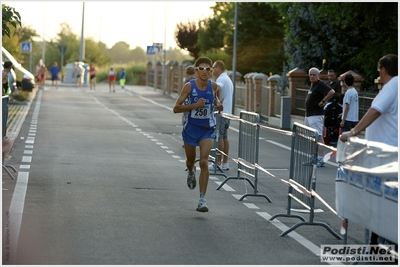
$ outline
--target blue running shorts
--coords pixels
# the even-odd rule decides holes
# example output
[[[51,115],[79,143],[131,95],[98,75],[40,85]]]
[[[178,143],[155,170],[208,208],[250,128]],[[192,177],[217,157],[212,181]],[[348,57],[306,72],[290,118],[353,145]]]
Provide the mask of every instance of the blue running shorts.
[[[187,124],[183,129],[182,133],[182,137],[184,142],[191,146],[198,146],[200,141],[201,141],[208,138],[216,139],[215,131],[215,127],[208,128],[191,124]]]

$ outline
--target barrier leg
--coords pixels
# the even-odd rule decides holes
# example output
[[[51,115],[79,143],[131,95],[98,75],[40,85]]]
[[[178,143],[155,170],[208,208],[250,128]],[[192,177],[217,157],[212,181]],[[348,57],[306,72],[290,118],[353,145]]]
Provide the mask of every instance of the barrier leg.
[[[318,225],[323,227],[327,229],[331,234],[337,238],[337,239],[342,240],[343,238],[331,229],[326,223],[318,222],[299,222],[284,232],[280,235],[282,237],[289,233],[297,228],[302,225]]]
[[[277,214],[273,216],[268,220],[271,221],[278,217],[289,217],[293,218],[291,217],[297,218],[304,222],[307,220],[303,217],[299,215],[295,214]]]
[[[252,193],[247,193],[245,194],[238,200],[241,201],[246,197],[249,196],[262,197],[266,198],[270,204],[272,202],[270,198],[265,194],[259,194],[255,193],[251,194]]]
[[[249,182],[249,183],[253,188],[254,189],[255,187],[253,183],[249,178],[245,177],[241,177],[231,176],[232,177],[227,177],[217,188],[216,190],[219,190],[227,181],[232,179],[241,180],[245,180]]]
[[[15,179],[14,177],[8,169],[9,168],[11,168],[14,172],[18,172],[17,171],[12,165],[2,165],[2,168],[5,170],[12,180],[16,180]]]

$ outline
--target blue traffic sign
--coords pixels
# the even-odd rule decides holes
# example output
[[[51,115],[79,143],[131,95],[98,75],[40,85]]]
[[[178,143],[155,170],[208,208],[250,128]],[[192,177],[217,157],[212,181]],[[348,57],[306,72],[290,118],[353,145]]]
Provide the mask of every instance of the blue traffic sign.
[[[151,55],[155,55],[156,54],[155,47],[153,46],[147,46],[147,49],[146,54]]]
[[[21,46],[21,50],[22,52],[26,52],[28,53],[32,52],[32,47],[31,42],[22,42]]]

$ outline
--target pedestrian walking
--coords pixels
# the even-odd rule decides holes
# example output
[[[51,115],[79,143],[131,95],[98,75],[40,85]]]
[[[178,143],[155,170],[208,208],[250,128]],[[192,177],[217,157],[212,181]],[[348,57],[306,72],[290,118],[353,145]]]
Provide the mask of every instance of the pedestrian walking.
[[[91,65],[90,63],[89,72],[90,86],[90,90],[95,90],[96,88],[96,78],[97,70],[94,65],[93,62]]]
[[[196,155],[196,148],[198,145],[200,152],[200,158],[199,162],[200,166],[199,185],[200,198],[198,204],[197,211],[202,212],[206,212],[209,210],[205,198],[209,179],[208,158],[213,145],[213,139],[215,139],[215,133],[216,121],[214,113],[214,108],[220,111],[224,108],[218,98],[219,92],[218,87],[216,83],[208,79],[212,69],[212,62],[209,58],[201,57],[195,61],[195,71],[197,78],[192,80],[184,85],[182,91],[177,99],[173,109],[173,113],[186,113],[182,132],[182,136],[184,143],[186,158],[186,166],[188,171],[187,180],[188,187],[192,190],[196,187],[195,165]]]
[[[220,89],[220,99],[223,105],[223,109],[220,113],[225,114],[232,115],[233,95],[233,85],[232,81],[227,74],[225,70],[225,63],[221,60],[214,61],[212,75],[216,78],[216,82]],[[222,116],[221,114],[217,114],[217,126],[219,131],[218,150],[223,152],[218,155],[217,163],[222,170],[229,170],[229,165],[228,161],[229,149],[228,130],[230,125],[230,119]],[[209,166],[210,171],[216,169],[212,162]]]
[[[40,89],[43,85],[44,81],[43,64],[43,60],[41,58],[35,68],[35,75],[36,81]]]
[[[324,143],[323,138],[324,118],[325,120],[324,111],[324,107],[326,103],[335,93],[335,91],[321,80],[320,79],[320,71],[314,67],[309,69],[309,76],[311,83],[312,83],[306,99],[306,111],[304,124],[314,129],[318,132],[319,137],[318,142],[320,143]],[[324,164],[323,156],[324,150],[323,146],[318,145],[318,154],[317,167],[322,167]]]
[[[53,65],[52,66],[49,70],[50,74],[51,74],[52,86],[58,88],[58,83],[59,79],[60,69],[57,61],[54,61]]]
[[[115,91],[115,84],[117,73],[113,68],[114,67],[111,67],[108,73],[109,88],[109,92],[111,92],[111,87],[113,90],[114,93]]]
[[[119,80],[121,88],[122,89],[124,89],[125,84],[126,80],[126,72],[124,68],[122,68],[122,70],[119,75]]]

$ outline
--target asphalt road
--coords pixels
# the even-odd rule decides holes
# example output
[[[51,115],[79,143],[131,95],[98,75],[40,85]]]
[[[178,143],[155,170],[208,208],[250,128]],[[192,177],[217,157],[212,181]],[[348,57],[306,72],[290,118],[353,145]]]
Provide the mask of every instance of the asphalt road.
[[[244,180],[231,180],[219,190],[215,190],[225,177],[212,174],[206,197],[210,211],[206,213],[195,212],[199,195],[198,188],[192,191],[186,186],[185,157],[181,139],[181,115],[171,112],[175,99],[151,88],[136,86],[110,93],[107,85],[98,85],[95,92],[88,89],[61,86],[57,89],[48,87],[38,92],[17,138],[9,162],[18,169],[18,180],[10,180],[3,171],[3,264],[130,264],[157,264],[212,265],[216,264],[307,265],[321,265],[319,251],[321,244],[344,244],[321,226],[301,226],[285,237],[278,236],[285,230],[297,223],[298,219],[281,217],[271,222],[267,220],[274,214],[286,213],[287,199],[287,186],[278,179],[289,179],[290,136],[266,130],[260,131],[260,164],[276,177],[259,173],[258,192],[269,196],[272,204],[262,197],[247,197],[242,201],[237,201],[242,195],[254,189]],[[329,205],[335,208],[335,183],[336,167],[333,160],[317,171],[317,191]],[[324,211],[315,214],[314,221],[324,222],[338,233],[342,221],[321,202],[316,200],[316,208]],[[236,163],[232,160],[238,156],[238,122],[233,120],[229,134],[231,142],[230,161],[231,169],[224,173],[229,176],[236,176]],[[364,229],[350,222],[348,244],[362,244],[364,240]],[[293,204],[293,208],[303,209],[299,204]],[[302,213],[307,220],[309,215]]]

